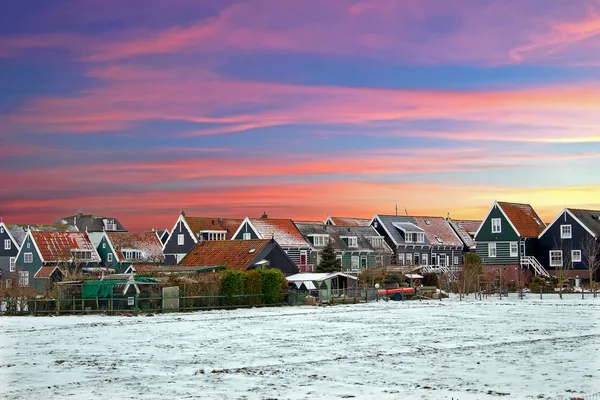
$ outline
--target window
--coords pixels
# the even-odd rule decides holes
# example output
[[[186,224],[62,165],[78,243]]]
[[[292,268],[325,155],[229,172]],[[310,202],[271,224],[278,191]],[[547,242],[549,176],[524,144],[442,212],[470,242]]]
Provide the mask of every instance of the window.
[[[398,264],[400,265],[404,265],[405,261],[404,253],[399,253],[398,256]]]
[[[367,268],[368,265],[368,261],[366,256],[362,256],[361,259],[361,268]]]
[[[454,260],[452,261],[454,261],[454,265],[459,265],[459,258],[458,256],[454,256]]]
[[[339,261],[339,265],[342,266],[343,264],[343,260],[342,255],[336,255],[336,260]]]
[[[4,244],[4,249],[6,250],[10,250],[11,248],[11,240],[9,239],[5,239]]]
[[[431,258],[431,265],[437,265],[437,257],[436,253],[432,253]]]
[[[327,244],[327,240],[328,236],[324,235],[316,235],[314,236],[313,237],[313,242],[314,246],[324,246]]]
[[[0,227],[0,233],[4,233],[4,228],[2,227]]]
[[[28,242],[26,247],[29,249],[31,247],[31,243],[29,242]]]
[[[571,225],[561,225],[561,239],[571,239],[572,237],[572,232]]]
[[[518,243],[516,242],[510,242],[510,257],[518,257]]]
[[[425,237],[424,233],[416,233],[416,242],[419,243],[424,243],[425,241]]]
[[[380,248],[384,247],[384,239],[385,238],[376,236],[374,237],[369,237],[368,240],[372,247]]]
[[[105,249],[106,249],[106,243],[103,243],[102,248]]]
[[[22,287],[28,287],[29,285],[29,272],[27,271],[19,271],[19,286]]]
[[[352,256],[351,259],[351,269],[355,270],[359,268],[359,256]]]
[[[581,262],[582,258],[582,254],[581,250],[572,250],[571,255],[572,262]]]
[[[347,238],[348,242],[348,246],[351,247],[358,247],[357,241],[357,237],[349,237]]]
[[[492,224],[492,233],[501,233],[501,218],[492,218],[491,222]]]
[[[422,265],[427,266],[428,264],[428,254],[423,254],[422,257]]]
[[[243,240],[250,240],[251,238],[251,233],[247,232],[245,233],[243,233]]]
[[[497,256],[497,254],[496,243],[489,243],[488,246],[488,256],[491,258],[493,258]]]
[[[107,262],[112,262],[113,260],[113,255],[112,253],[108,253],[107,256]]]
[[[560,250],[551,250],[549,253],[550,262],[550,266],[553,267],[562,267],[563,263],[562,256],[562,251]]]
[[[405,255],[406,259],[406,264],[408,265],[412,265],[412,254],[408,253]]]
[[[9,270],[10,272],[14,272],[15,271],[16,263],[16,257],[10,257],[10,263]]]
[[[409,232],[408,231],[405,235],[405,242],[413,242],[413,233]]]
[[[24,253],[24,263],[32,263],[33,261],[33,254],[30,252],[26,253]]]
[[[184,245],[184,235],[182,234],[178,234],[177,239],[178,237],[178,245]]]

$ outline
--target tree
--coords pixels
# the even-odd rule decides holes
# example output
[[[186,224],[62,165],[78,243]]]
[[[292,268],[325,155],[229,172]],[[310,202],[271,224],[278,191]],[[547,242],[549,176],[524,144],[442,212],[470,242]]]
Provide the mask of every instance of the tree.
[[[324,273],[336,272],[341,271],[341,264],[337,257],[333,245],[330,240],[320,253],[321,259],[317,267],[317,272]]]
[[[590,289],[593,290],[594,296],[595,298],[596,296],[595,282],[594,278],[597,271],[600,265],[600,242],[594,237],[589,237],[582,242],[581,246],[583,258],[584,258],[587,265],[589,275]]]
[[[461,295],[465,293],[471,293],[473,288],[477,285],[478,276],[482,274],[483,268],[481,258],[477,254],[473,253],[468,253],[465,258],[460,276],[459,285],[459,290]]]
[[[572,257],[572,250],[571,246],[570,241],[563,241],[561,246],[555,242],[554,250],[551,251],[551,256],[550,265],[554,267],[555,275],[558,280],[559,292],[559,296],[562,300],[563,296],[564,283],[568,281],[569,270],[571,270],[573,266]],[[552,252],[554,252],[554,256],[556,259],[552,261]],[[559,255],[561,259],[558,260]]]

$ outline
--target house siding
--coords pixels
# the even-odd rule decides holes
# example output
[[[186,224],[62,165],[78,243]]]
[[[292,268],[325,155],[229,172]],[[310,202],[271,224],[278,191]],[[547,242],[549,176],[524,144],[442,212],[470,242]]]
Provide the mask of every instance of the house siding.
[[[252,263],[253,264],[264,259],[268,260],[270,265],[269,267],[281,270],[285,277],[300,272],[297,266],[281,248],[275,243],[269,243],[254,259]],[[251,265],[250,269],[254,267]]]
[[[250,233],[251,237],[251,239],[259,239],[258,235],[257,234],[252,228],[247,221],[242,226],[242,228],[241,228],[236,236],[231,239],[236,240],[243,240],[243,234],[246,233]]]
[[[587,264],[583,250],[583,243],[593,237],[590,233],[575,220],[570,214],[563,212],[559,218],[549,227],[539,239],[538,244],[538,259],[543,266],[550,271],[556,270],[556,267],[550,267],[549,252],[552,250],[563,250],[563,260],[570,259],[570,254],[571,250],[582,250],[582,261],[572,263],[572,270],[587,270]],[[561,239],[561,225],[571,225],[572,239]]]
[[[37,281],[46,281],[46,279],[40,280],[34,278],[34,276],[43,264],[40,255],[39,255],[31,238],[31,236],[28,236],[23,243],[22,250],[19,255],[16,261],[16,271],[29,271],[29,286],[37,290],[44,289],[40,287],[42,282],[34,282]],[[24,254],[31,252],[33,257],[32,263],[24,263]],[[16,273],[13,283],[13,285],[18,285],[18,273]],[[45,282],[43,284],[45,287]]]
[[[196,242],[189,232],[183,221],[179,221],[171,233],[164,247],[165,265],[177,265],[177,255],[179,254],[183,256],[190,252],[196,244]],[[178,234],[184,234],[184,244],[179,246],[178,242]]]
[[[481,259],[484,265],[510,265],[519,264],[519,256],[515,257],[510,257],[510,242],[516,242],[518,243],[518,239],[513,241],[509,242],[485,242],[477,244],[476,253]],[[490,257],[488,252],[489,248],[489,243],[496,243],[496,257]]]
[[[7,276],[10,272],[10,258],[17,256],[19,249],[16,243],[12,240],[7,232],[6,228],[2,227],[3,232],[0,235],[0,276]],[[4,245],[5,240],[11,240],[11,247],[9,250],[5,250]]]
[[[519,237],[502,212],[499,207],[495,207],[490,213],[487,219],[482,224],[478,234],[475,239],[478,247],[480,243],[487,242],[500,242],[519,241]],[[491,220],[495,218],[501,218],[501,233],[492,233],[492,224]]]

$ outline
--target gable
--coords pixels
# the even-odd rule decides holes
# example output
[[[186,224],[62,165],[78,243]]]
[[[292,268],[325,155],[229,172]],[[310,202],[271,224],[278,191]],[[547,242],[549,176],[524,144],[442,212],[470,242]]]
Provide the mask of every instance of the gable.
[[[17,243],[11,235],[8,229],[2,224],[0,224],[0,256],[7,257],[12,257],[17,255],[19,251],[19,243]],[[10,241],[10,248],[5,250],[5,241]]]
[[[189,228],[185,221],[184,217],[181,214],[170,233],[169,237],[163,247],[163,254],[184,254],[190,251],[197,243],[197,239]],[[183,245],[179,245],[179,235],[183,235]]]
[[[258,234],[252,225],[249,221],[250,220],[244,220],[244,221],[233,235],[232,240],[244,240],[244,236],[245,232],[250,234],[250,239],[263,239]]]
[[[520,236],[511,223],[498,204],[495,202],[488,214],[480,226],[475,238],[475,242],[485,242],[508,241],[514,241],[518,240]],[[492,220],[499,219],[500,221],[500,233],[492,233]]]

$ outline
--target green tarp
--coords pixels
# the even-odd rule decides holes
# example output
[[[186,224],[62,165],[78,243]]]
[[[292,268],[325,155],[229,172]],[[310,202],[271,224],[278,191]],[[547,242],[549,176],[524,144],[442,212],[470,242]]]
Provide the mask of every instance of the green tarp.
[[[111,298],[113,291],[113,287],[118,284],[123,284],[129,282],[126,280],[108,280],[104,281],[84,281],[82,289],[82,299],[107,298]],[[155,283],[156,279],[140,277],[135,279],[135,283]]]

